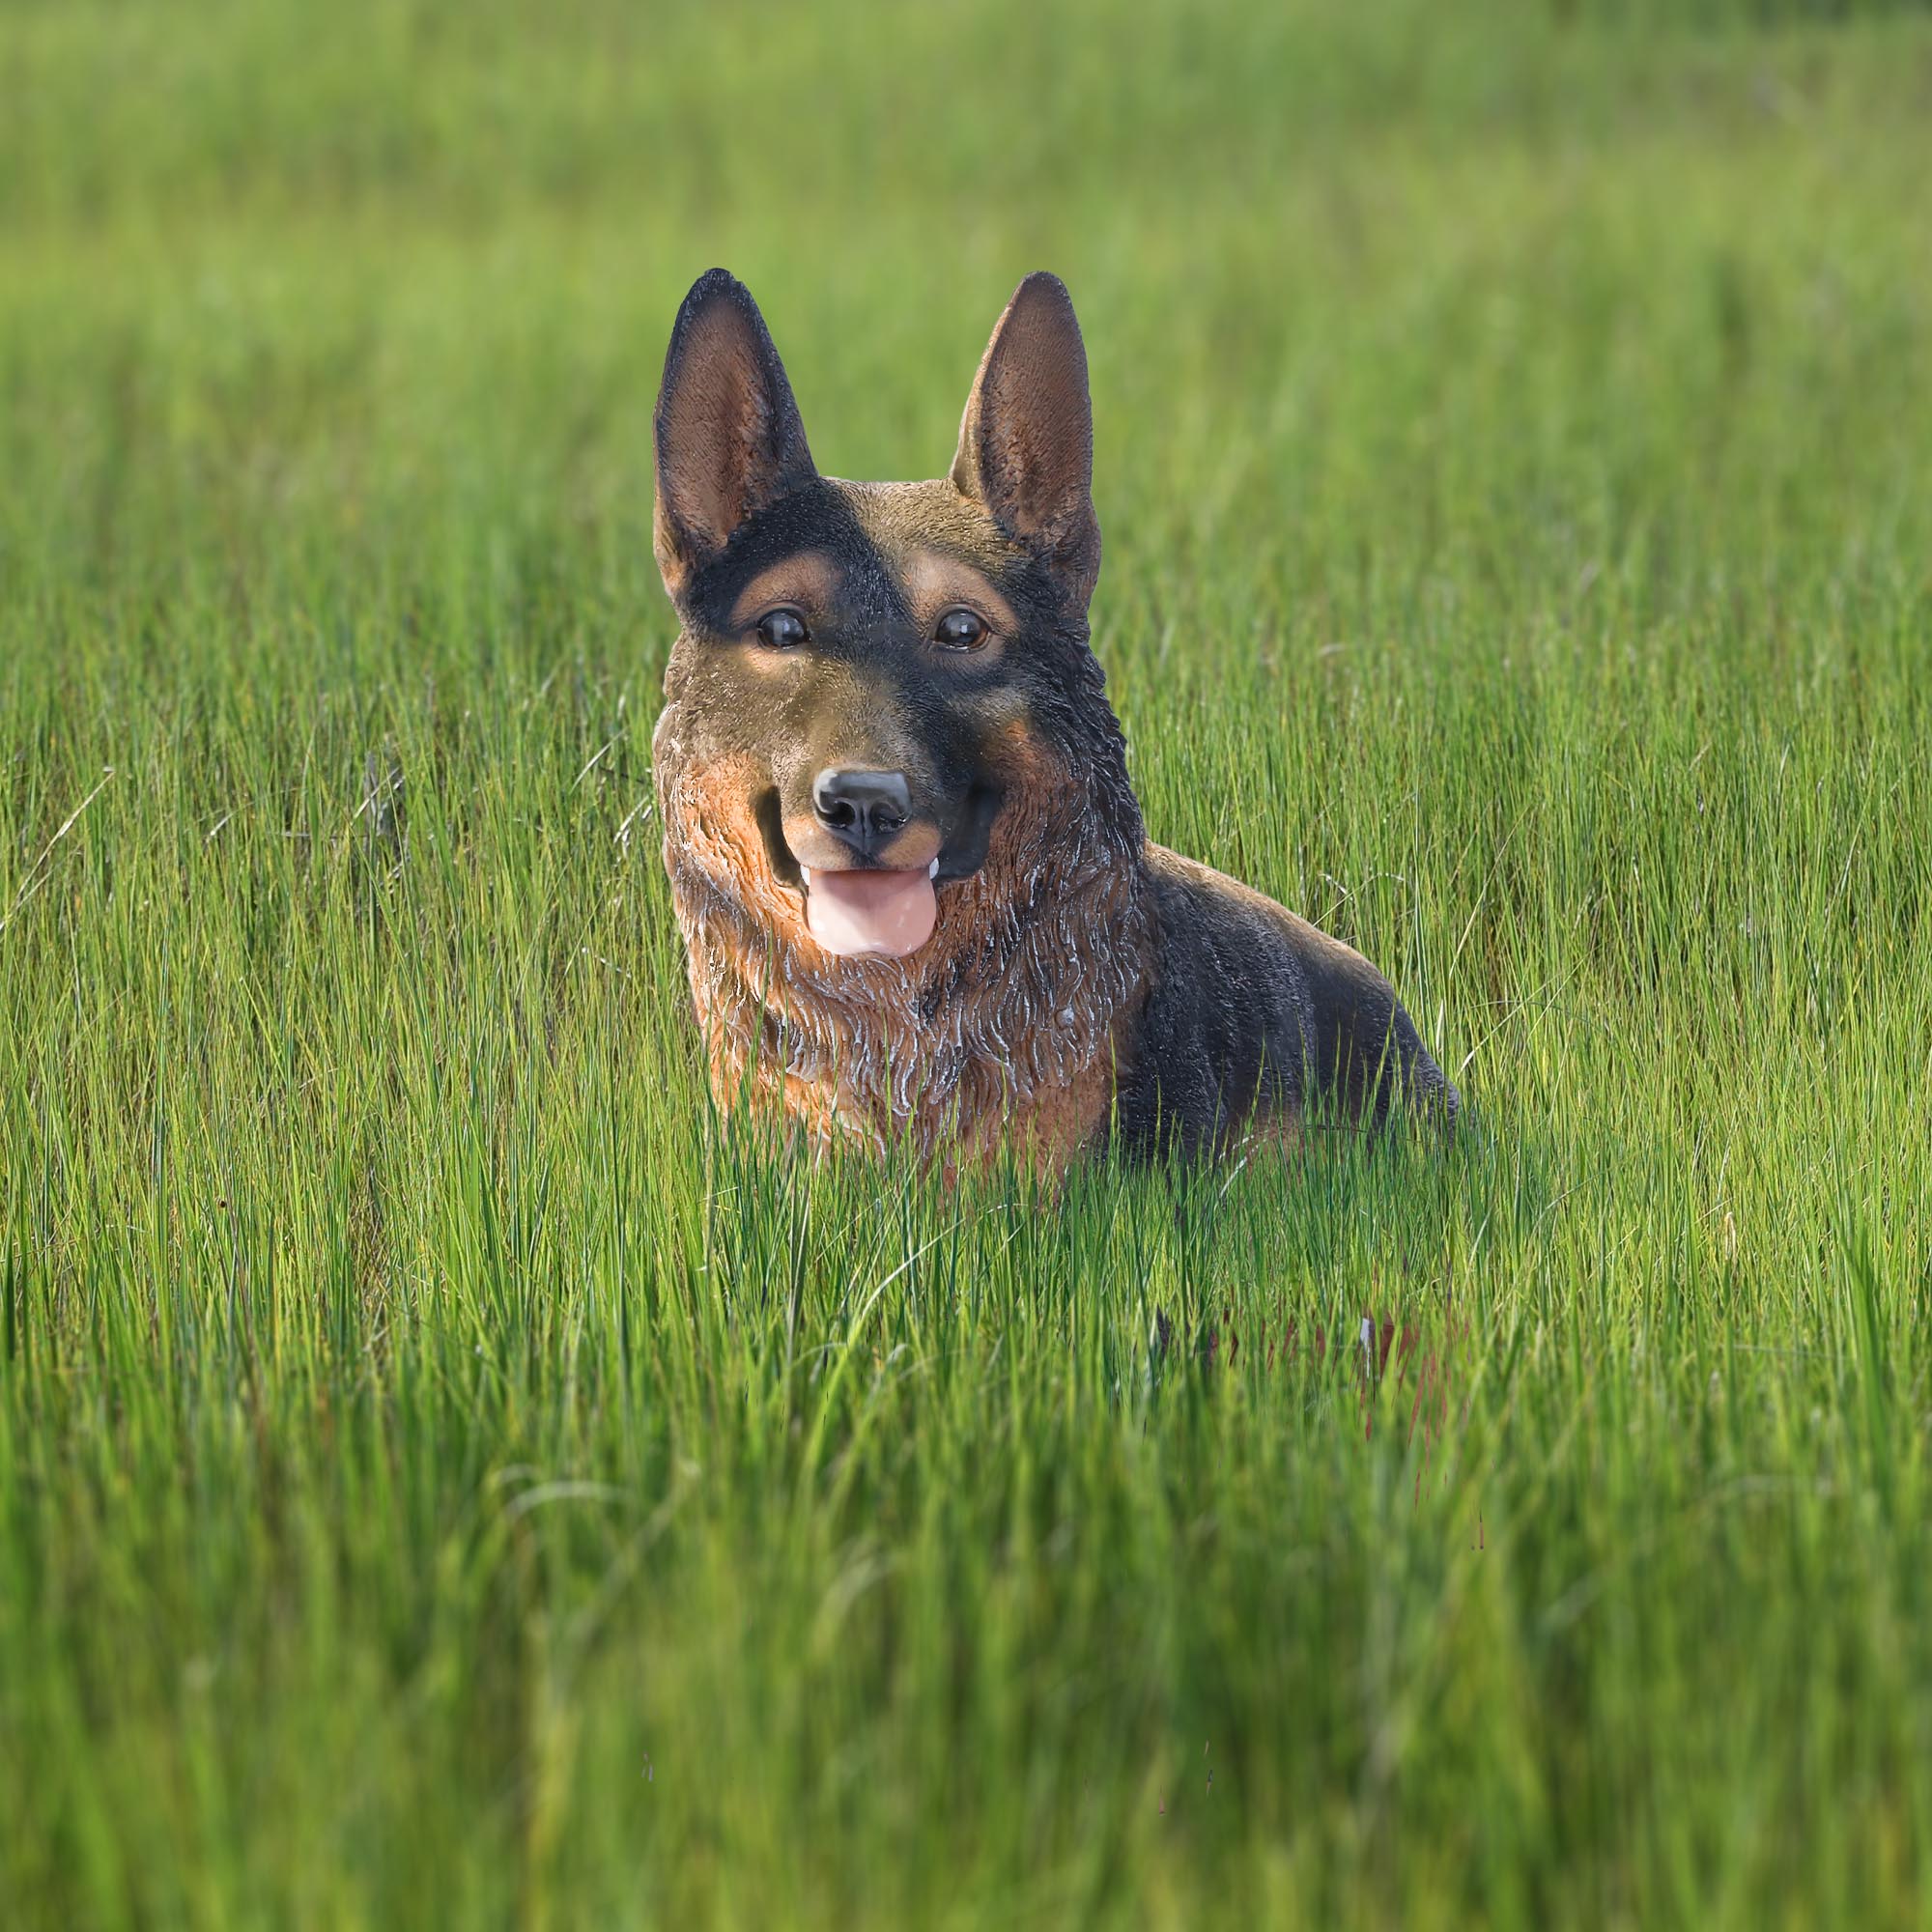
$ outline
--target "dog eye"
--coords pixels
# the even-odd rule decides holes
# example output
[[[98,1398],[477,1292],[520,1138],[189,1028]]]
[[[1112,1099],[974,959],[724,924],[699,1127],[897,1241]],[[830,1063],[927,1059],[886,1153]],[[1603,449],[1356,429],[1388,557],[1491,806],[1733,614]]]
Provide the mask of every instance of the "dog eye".
[[[809,640],[809,634],[803,621],[796,611],[786,609],[779,609],[766,613],[757,624],[756,633],[761,642],[773,649],[796,648]]]
[[[987,626],[975,612],[962,607],[950,610],[941,616],[935,628],[934,641],[943,648],[959,651],[972,650],[983,642],[988,634]]]

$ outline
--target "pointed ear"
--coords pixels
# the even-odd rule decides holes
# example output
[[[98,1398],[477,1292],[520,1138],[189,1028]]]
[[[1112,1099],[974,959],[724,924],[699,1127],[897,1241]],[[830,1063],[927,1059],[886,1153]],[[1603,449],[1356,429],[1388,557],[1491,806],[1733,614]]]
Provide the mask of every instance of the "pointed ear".
[[[790,385],[759,311],[747,289],[724,270],[713,269],[696,281],[685,298],[672,330],[654,419],[656,461],[655,551],[668,590],[677,599],[696,571],[717,557],[745,520],[816,475]]]
[[[1011,536],[1041,554],[1065,578],[1083,606],[1090,598],[1099,572],[1100,537],[1091,495],[1093,461],[1092,419],[1084,344],[1068,292],[1056,275],[1037,271],[1022,281],[994,329],[965,410],[951,479],[961,492],[980,502]]]

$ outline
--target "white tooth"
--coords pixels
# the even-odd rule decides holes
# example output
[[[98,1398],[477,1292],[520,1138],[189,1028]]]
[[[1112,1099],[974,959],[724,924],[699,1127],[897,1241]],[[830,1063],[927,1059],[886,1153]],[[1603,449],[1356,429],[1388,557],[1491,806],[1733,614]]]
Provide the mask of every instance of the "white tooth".
[[[936,878],[939,867],[939,861],[936,856],[929,865],[928,875],[929,879]]]
[[[802,864],[799,867],[802,882],[808,889],[811,881],[811,868]]]

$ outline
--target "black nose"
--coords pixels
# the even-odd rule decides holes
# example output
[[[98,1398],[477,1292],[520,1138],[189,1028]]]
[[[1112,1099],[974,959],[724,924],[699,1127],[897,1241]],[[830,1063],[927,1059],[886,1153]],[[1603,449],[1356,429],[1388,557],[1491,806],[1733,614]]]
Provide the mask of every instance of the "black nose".
[[[908,783],[901,773],[849,768],[830,768],[817,774],[811,790],[818,822],[868,859],[905,825],[912,814]]]

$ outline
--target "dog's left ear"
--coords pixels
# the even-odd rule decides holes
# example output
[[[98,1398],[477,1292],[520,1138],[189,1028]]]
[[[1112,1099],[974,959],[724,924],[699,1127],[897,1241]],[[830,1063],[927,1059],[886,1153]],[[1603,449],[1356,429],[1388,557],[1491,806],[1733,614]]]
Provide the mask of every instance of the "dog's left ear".
[[[720,268],[698,278],[684,299],[672,331],[655,414],[656,501],[654,547],[667,588],[676,600],[695,573],[715,558],[749,518],[817,474],[789,383],[759,310],[745,286]]]
[[[1082,337],[1068,292],[1057,276],[1037,271],[1022,281],[993,331],[968,402],[951,475],[955,487],[983,505],[1008,533],[1043,557],[1063,578],[1083,607],[1091,597],[1100,568],[1100,535],[1092,500],[1093,440],[1087,364]]]

